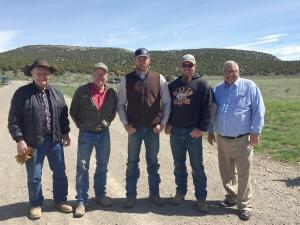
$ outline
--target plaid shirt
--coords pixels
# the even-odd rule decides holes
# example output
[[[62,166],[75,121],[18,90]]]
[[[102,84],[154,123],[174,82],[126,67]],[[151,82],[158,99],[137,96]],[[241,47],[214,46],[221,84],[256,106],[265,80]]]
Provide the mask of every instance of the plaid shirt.
[[[52,123],[52,110],[50,102],[50,94],[48,89],[44,90],[40,90],[38,93],[39,104],[41,108],[43,124],[43,128],[44,134],[52,134],[53,130]]]

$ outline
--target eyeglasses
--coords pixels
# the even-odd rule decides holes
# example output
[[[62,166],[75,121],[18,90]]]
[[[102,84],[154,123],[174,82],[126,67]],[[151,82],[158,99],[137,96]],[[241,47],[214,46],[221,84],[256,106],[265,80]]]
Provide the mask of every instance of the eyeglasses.
[[[227,74],[236,73],[240,70],[225,70],[226,75]]]
[[[192,64],[182,64],[181,67],[184,68],[193,68],[194,65]]]

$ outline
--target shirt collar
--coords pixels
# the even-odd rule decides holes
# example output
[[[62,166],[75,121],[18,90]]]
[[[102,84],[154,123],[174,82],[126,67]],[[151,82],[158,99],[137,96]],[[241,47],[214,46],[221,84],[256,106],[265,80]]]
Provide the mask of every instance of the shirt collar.
[[[232,86],[238,87],[240,82],[241,82],[240,76],[231,86]],[[225,88],[229,88],[230,86],[228,86],[225,82],[224,80],[223,82],[223,87]]]
[[[103,93],[108,89],[107,85],[104,85],[104,89],[103,90],[99,90],[99,88],[96,84],[92,83],[91,84],[90,89],[94,92],[98,92]]]
[[[48,92],[49,90],[48,91],[48,86],[47,84],[46,89],[42,90],[33,80],[33,84],[35,88],[38,92]]]

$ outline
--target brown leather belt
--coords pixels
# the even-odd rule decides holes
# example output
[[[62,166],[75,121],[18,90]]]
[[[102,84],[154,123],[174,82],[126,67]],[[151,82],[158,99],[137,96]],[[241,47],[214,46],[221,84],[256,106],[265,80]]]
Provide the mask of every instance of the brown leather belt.
[[[247,135],[249,135],[249,133],[245,133],[247,134],[242,134],[235,137],[229,136],[225,136],[218,134],[219,136],[225,139],[237,139]]]

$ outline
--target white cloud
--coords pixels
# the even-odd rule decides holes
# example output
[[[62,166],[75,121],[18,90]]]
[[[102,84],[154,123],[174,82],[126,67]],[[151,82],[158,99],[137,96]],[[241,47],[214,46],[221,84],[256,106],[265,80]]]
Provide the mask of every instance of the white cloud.
[[[238,49],[249,50],[253,50],[257,49],[258,46],[269,43],[274,43],[279,41],[280,39],[281,38],[288,35],[289,34],[273,34],[275,35],[270,35],[263,37],[258,38],[256,39],[260,41],[258,41],[242,44],[241,44],[230,46],[224,47],[227,48]]]
[[[262,40],[267,40],[278,41],[280,37],[283,37],[289,35],[287,34],[277,34],[273,35],[269,35],[261,38],[257,38],[257,39]]]
[[[20,33],[19,31],[0,31],[0,52],[6,51],[10,49],[11,49],[12,40],[17,37]]]
[[[300,45],[296,45],[292,46],[293,45],[279,48],[275,48],[264,51],[266,52],[275,55],[279,58],[283,60],[300,60]]]
[[[258,38],[257,39],[258,41],[230,46],[224,47],[227,48],[233,49],[252,50],[268,53],[274,55],[280,59],[283,60],[300,60],[300,45],[289,45],[284,47],[278,47],[278,43],[281,46],[283,45],[278,42],[280,42],[283,37],[288,36],[288,34],[273,34],[275,35],[270,35]],[[271,46],[265,46],[265,44],[269,44],[272,43],[274,44]]]

